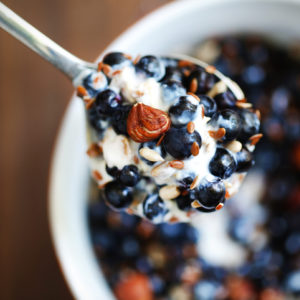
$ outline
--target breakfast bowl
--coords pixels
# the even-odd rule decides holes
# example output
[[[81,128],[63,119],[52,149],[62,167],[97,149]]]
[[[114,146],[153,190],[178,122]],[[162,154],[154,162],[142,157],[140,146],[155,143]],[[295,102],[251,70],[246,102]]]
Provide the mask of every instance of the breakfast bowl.
[[[300,11],[300,2],[296,0],[191,0],[174,2],[163,7],[145,17],[126,31],[106,48],[100,58],[106,53],[112,51],[121,51],[134,56],[141,54],[195,54],[200,42],[211,37],[229,35],[255,33],[263,36],[285,47],[300,39],[299,27]],[[91,182],[89,174],[88,160],[86,156],[86,122],[83,103],[74,95],[71,100],[62,122],[53,155],[50,175],[49,196],[49,216],[51,231],[58,260],[70,288],[75,298],[80,299],[115,299],[99,265],[93,248],[87,214],[90,195],[90,188]],[[244,195],[253,192],[253,182],[247,181],[243,190]],[[218,248],[223,245],[215,241]],[[199,251],[206,252],[201,245]],[[261,178],[258,173],[254,177]],[[258,189],[256,181],[254,189]],[[218,255],[214,254],[215,260]]]

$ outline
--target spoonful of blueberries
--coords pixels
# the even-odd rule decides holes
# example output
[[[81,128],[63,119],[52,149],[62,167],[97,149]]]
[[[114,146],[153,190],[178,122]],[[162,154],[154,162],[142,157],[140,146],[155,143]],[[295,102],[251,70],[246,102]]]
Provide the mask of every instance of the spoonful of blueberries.
[[[0,2],[0,26],[55,66],[70,78],[85,106],[87,121],[87,154],[89,158],[91,173],[100,190],[100,197],[114,210],[125,210],[130,214],[135,214],[145,218],[154,223],[167,222],[189,222],[198,213],[207,213],[222,209],[226,201],[237,192],[247,172],[254,163],[252,154],[256,144],[263,135],[259,133],[260,123],[260,112],[252,107],[237,84],[211,66],[201,61],[182,55],[162,56],[146,55],[133,58],[129,55],[121,52],[108,53],[97,63],[87,63],[66,51],[30,25]]]

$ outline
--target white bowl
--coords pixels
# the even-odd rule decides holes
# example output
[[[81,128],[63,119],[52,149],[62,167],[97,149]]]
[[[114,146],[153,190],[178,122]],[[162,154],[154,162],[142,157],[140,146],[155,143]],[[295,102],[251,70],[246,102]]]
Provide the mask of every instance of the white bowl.
[[[168,53],[188,53],[191,48],[201,40],[209,36],[229,33],[248,32],[254,32],[268,35],[284,43],[300,39],[299,23],[300,17],[300,0],[187,0],[172,3],[163,7],[147,16],[130,28],[111,44],[105,52],[113,50],[123,51],[131,54]],[[89,181],[85,140],[84,108],[80,100],[73,98],[70,103],[62,123],[53,156],[49,192],[49,212],[51,229],[56,251],[65,276],[74,295],[78,299],[114,299],[98,266],[91,244],[87,223],[86,214],[88,199],[88,185]]]

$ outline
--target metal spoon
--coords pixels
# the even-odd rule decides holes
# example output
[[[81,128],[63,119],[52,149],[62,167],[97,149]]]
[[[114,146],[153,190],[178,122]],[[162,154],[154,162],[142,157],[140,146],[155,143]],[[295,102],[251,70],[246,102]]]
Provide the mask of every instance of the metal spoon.
[[[81,79],[82,79],[92,71],[97,69],[97,64],[84,61],[75,56],[57,44],[16,14],[2,3],[0,1],[0,27],[12,35],[17,39],[27,46],[64,73],[72,81],[74,85],[78,85]],[[243,99],[243,93],[239,87],[227,77],[218,71],[216,71],[215,75],[226,84],[229,89],[234,93],[237,99]],[[183,55],[168,55],[168,56],[180,59],[188,60],[203,67],[207,67],[209,65],[202,61]]]

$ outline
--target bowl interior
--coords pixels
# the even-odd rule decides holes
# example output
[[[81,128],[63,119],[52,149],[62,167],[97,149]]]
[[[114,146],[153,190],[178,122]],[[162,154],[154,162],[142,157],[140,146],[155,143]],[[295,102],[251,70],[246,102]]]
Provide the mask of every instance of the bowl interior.
[[[115,50],[127,52],[133,55],[154,53],[158,54],[177,53],[190,53],[192,48],[202,40],[210,36],[232,33],[254,32],[274,38],[282,43],[288,43],[300,38],[299,24],[300,14],[300,2],[296,0],[192,0],[176,2],[165,6],[146,17],[125,32],[107,48],[105,52]],[[63,120],[53,156],[49,192],[49,215],[52,234],[57,254],[67,281],[75,297],[79,299],[114,299],[107,285],[96,260],[89,237],[86,215],[88,196],[88,184],[89,180],[85,138],[85,120],[83,103],[73,97]]]

